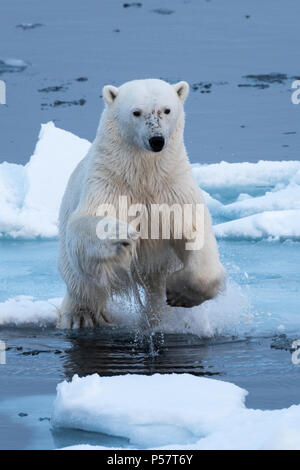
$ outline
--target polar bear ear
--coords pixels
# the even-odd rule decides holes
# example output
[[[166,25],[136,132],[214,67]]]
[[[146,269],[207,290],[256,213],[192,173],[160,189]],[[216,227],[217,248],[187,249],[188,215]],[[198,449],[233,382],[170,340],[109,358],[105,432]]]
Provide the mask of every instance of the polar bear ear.
[[[108,86],[104,86],[103,91],[102,90],[103,97],[106,103],[110,106],[114,101],[117,96],[119,91],[118,88],[111,85],[106,85]]]
[[[181,81],[172,86],[174,87],[177,94],[181,101],[184,102],[187,97],[189,93],[189,87],[188,83],[184,81]]]

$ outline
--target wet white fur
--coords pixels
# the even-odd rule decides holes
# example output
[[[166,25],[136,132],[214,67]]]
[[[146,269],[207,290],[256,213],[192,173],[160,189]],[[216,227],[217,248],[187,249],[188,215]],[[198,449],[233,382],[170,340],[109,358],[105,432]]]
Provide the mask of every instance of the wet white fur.
[[[185,240],[135,240],[129,236],[127,247],[118,240],[100,240],[96,234],[97,223],[102,219],[97,214],[100,204],[109,203],[117,205],[120,195],[127,195],[129,204],[141,203],[149,207],[151,203],[182,204],[204,203],[202,194],[193,177],[183,141],[184,117],[183,103],[188,94],[188,85],[185,81],[172,85],[160,80],[151,79],[128,82],[118,88],[111,86],[104,87],[103,94],[106,106],[102,114],[96,137],[87,155],[79,164],[71,176],[61,205],[60,216],[60,251],[59,268],[67,287],[67,293],[63,302],[58,327],[65,328],[101,325],[111,321],[106,301],[116,293],[130,291],[133,282],[145,288],[149,315],[152,319],[159,316],[163,310],[167,289],[172,299],[183,291],[192,294],[197,304],[217,295],[224,280],[224,270],[219,260],[217,247],[208,210],[205,207],[205,241],[202,250],[190,251],[185,250]],[[165,138],[165,147],[158,153],[152,152],[149,146],[149,137],[159,134]],[[142,114],[137,117],[132,114],[137,110]],[[172,111],[168,114],[163,113],[167,107]]]

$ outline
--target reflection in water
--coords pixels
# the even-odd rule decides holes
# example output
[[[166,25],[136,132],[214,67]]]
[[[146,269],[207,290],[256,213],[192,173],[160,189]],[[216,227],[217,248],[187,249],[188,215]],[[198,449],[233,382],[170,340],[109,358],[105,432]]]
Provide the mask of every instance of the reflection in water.
[[[54,444],[54,448],[59,449],[66,447],[87,443],[91,445],[108,447],[112,447],[129,448],[129,440],[125,438],[121,437],[111,436],[104,434],[84,431],[80,430],[59,428],[61,429],[52,428],[51,433],[53,440]]]
[[[109,328],[96,331],[83,331],[67,334],[71,347],[66,350],[63,360],[66,377],[69,381],[75,373],[81,376],[96,373],[107,376],[131,373],[138,374],[171,373],[189,373],[197,375],[218,375],[218,372],[212,372],[209,365],[204,366],[202,362],[207,354],[206,341],[196,336],[189,335],[155,333],[151,337],[120,329],[113,329]]]
[[[157,333],[150,336],[120,328],[107,328],[96,330],[82,330],[74,332],[65,332],[70,347],[65,350],[62,359],[67,380],[71,380],[74,374],[84,376],[95,373],[104,376],[110,376],[130,373],[135,374],[174,373],[189,373],[197,375],[218,375],[218,372],[211,372],[209,365],[204,366],[202,362],[208,353],[207,341],[193,335],[167,334]],[[69,445],[80,444],[86,442],[93,445],[126,448],[130,447],[128,441],[121,437],[113,437],[98,433],[85,432],[80,430],[58,429],[53,428],[51,432],[56,447],[61,448]]]

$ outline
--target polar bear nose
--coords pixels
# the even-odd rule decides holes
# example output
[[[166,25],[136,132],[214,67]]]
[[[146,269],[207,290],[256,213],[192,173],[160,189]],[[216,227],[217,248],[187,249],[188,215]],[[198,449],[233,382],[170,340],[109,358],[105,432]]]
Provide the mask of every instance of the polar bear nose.
[[[154,136],[149,139],[149,143],[151,148],[154,152],[158,152],[162,150],[164,146],[165,142],[164,137],[162,136]]]

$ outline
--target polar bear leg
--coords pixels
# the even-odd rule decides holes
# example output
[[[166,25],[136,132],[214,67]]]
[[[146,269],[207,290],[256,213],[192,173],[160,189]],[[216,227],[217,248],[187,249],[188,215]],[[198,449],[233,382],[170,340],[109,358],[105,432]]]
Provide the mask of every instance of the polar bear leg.
[[[104,263],[117,265],[126,269],[130,266],[132,256],[135,251],[135,246],[137,238],[137,233],[126,223],[112,217],[100,217],[78,214],[73,215],[67,226],[66,247],[69,257],[80,274],[85,273],[99,277],[99,266],[103,266]],[[109,225],[113,233],[104,231],[105,225]]]
[[[58,328],[63,329],[89,328],[95,327],[96,323],[94,316],[88,309],[84,309],[80,306],[72,299],[68,293],[64,297],[62,304],[60,308],[57,326]]]
[[[72,299],[68,293],[64,297],[61,307],[60,307],[57,325],[57,328],[62,329],[94,328],[98,326],[111,326],[112,324],[109,317],[104,313],[106,301],[107,300],[102,298],[102,302],[95,311],[83,307],[79,305]]]
[[[173,273],[167,280],[166,293],[167,291],[167,303],[173,307],[177,306],[190,308],[200,304],[207,300],[214,298],[220,291],[224,283],[226,277],[224,268],[220,262],[216,240],[214,235],[210,216],[206,208],[204,223],[204,232],[201,234],[202,240],[200,244],[201,248],[186,250],[186,241],[182,240],[174,245],[175,251],[183,263],[183,269]]]

